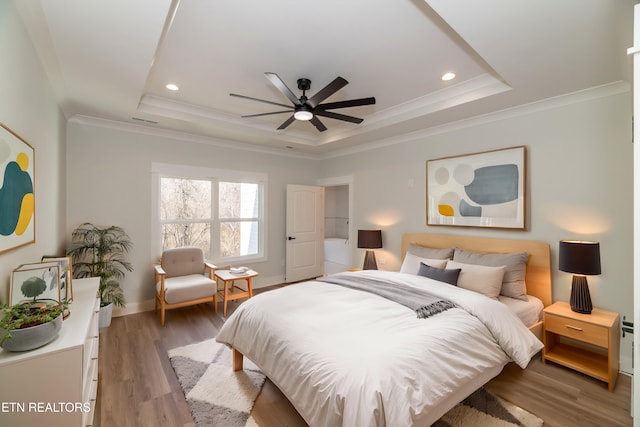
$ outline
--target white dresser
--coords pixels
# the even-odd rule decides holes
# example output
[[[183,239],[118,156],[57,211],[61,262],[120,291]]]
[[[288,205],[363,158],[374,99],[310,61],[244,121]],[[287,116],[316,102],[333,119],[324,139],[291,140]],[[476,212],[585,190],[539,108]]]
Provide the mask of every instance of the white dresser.
[[[83,427],[92,425],[96,399],[98,380],[99,328],[98,330],[99,302],[97,295],[99,283],[98,278],[72,280],[74,301],[70,305],[71,315],[63,322],[63,326],[57,338],[41,348],[25,352],[13,353],[0,349],[0,426],[33,427],[37,426],[60,427]]]

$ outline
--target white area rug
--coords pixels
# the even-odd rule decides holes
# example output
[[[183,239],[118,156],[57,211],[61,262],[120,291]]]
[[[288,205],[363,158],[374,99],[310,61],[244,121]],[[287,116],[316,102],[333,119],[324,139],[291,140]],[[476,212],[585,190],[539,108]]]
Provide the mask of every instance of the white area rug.
[[[201,342],[170,350],[169,355],[172,365],[181,385],[197,427],[257,427],[257,424],[250,415],[251,410],[265,380],[265,376],[260,371],[249,359],[244,358],[244,371],[232,372],[232,350],[212,339]],[[543,421],[532,414],[500,398],[481,388],[451,410],[432,426],[435,427],[539,427],[543,426]]]
[[[212,339],[170,350],[169,355],[172,365],[181,385],[192,414],[196,427],[249,427],[257,425],[250,415],[251,410],[265,380],[265,376],[260,371],[251,361],[244,358],[244,371],[232,372],[232,354],[230,349]]]

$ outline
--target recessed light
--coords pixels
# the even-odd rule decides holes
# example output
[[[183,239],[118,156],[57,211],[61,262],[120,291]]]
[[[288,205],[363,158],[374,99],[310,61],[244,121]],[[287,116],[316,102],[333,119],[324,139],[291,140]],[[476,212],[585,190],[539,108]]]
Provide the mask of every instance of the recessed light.
[[[170,83],[165,86],[168,90],[175,91],[179,90],[179,88],[176,84]]]
[[[456,77],[455,73],[451,72],[446,72],[448,73],[443,74],[441,78],[444,81],[448,81],[453,79]]]

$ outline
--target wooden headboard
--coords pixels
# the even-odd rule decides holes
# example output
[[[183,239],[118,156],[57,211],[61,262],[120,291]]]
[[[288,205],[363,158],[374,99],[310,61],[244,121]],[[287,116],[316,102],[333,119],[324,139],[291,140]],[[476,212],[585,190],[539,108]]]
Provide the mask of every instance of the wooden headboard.
[[[528,294],[535,296],[541,300],[545,307],[552,303],[551,269],[550,262],[550,248],[548,243],[539,241],[503,239],[478,237],[417,233],[404,233],[402,239],[402,260],[410,243],[422,246],[436,248],[445,248],[458,247],[466,250],[484,253],[500,253],[527,252],[529,256],[525,279]]]

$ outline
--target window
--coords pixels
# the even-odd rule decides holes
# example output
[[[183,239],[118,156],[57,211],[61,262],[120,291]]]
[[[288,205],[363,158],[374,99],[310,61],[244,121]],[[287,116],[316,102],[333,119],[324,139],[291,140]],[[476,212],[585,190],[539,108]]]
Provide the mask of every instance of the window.
[[[154,165],[157,200],[156,205],[157,217],[154,234],[159,234],[159,245],[162,250],[183,246],[197,246],[205,252],[205,258],[218,263],[230,263],[245,260],[257,261],[264,258],[264,194],[265,180],[263,174],[249,174],[231,171],[205,170],[198,168],[189,170],[189,176],[184,176],[184,171],[173,171],[166,165]],[[197,175],[214,175],[219,177],[213,178],[201,177]]]

